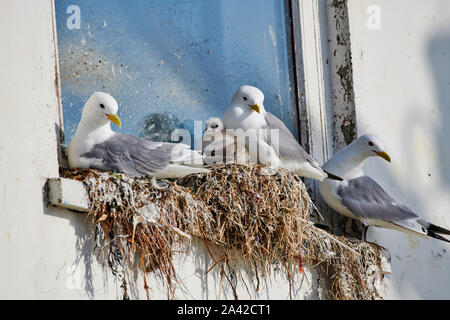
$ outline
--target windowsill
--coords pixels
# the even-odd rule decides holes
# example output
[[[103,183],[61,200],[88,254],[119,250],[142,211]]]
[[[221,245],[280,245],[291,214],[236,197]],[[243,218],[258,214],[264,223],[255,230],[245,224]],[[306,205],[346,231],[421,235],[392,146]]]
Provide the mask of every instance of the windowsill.
[[[87,191],[84,186],[82,182],[71,179],[61,178],[52,178],[47,180],[48,190],[48,201],[51,205],[84,213],[89,212],[90,208],[90,202]]]

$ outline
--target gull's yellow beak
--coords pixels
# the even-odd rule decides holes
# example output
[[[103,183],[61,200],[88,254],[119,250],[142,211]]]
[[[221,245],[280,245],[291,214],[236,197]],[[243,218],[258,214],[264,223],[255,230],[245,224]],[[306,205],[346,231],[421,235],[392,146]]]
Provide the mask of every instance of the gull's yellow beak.
[[[120,128],[121,126],[121,121],[119,117],[115,114],[114,115],[108,114],[107,117],[109,120],[115,124]]]
[[[258,113],[260,113],[260,108],[258,104],[253,104],[255,105],[249,105],[249,107]]]
[[[391,159],[389,155],[384,151],[380,152],[374,151],[377,155],[389,162],[391,162]]]

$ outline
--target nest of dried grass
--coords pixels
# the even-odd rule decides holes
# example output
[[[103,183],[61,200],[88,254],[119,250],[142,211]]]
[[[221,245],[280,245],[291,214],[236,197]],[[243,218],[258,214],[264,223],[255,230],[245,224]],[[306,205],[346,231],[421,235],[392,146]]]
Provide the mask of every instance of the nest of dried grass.
[[[303,264],[311,268],[319,268],[328,275],[330,282],[329,297],[333,299],[379,299],[380,295],[376,285],[382,280],[380,248],[376,245],[335,236],[315,227],[309,217],[314,207],[303,183],[297,176],[284,170],[250,164],[229,164],[214,166],[209,174],[191,175],[162,187],[159,183],[147,178],[131,178],[124,174],[116,174],[88,169],[65,170],[60,173],[64,177],[83,181],[91,198],[91,212],[95,225],[97,246],[103,251],[113,274],[120,275],[137,264],[144,273],[144,288],[148,291],[145,273],[152,271],[159,273],[169,289],[169,299],[174,295],[174,282],[178,280],[171,260],[176,246],[193,237],[201,238],[214,263],[210,268],[220,268],[223,276],[227,279],[237,300],[236,290],[225,269],[235,268],[237,260],[245,261],[253,268],[259,284],[259,275],[265,277],[271,274],[274,265],[282,266],[289,280],[293,280],[293,272],[300,272]],[[126,276],[121,276],[124,298],[128,297]]]

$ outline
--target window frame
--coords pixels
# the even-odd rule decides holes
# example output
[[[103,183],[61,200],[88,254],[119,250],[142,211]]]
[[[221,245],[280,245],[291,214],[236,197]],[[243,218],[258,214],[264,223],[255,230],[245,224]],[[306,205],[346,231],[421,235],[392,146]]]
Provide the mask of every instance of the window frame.
[[[326,95],[326,84],[324,80],[323,60],[324,54],[322,50],[321,39],[321,30],[319,12],[318,0],[304,0],[300,1],[290,1],[292,37],[293,46],[294,74],[296,89],[296,99],[298,108],[300,141],[305,150],[316,158],[321,163],[327,160],[331,149],[328,143],[327,113],[326,109],[328,101]]]
[[[320,21],[318,5],[318,0],[304,0],[300,1],[290,0],[284,0],[287,18],[286,22],[290,49],[289,56],[292,68],[294,91],[294,100],[297,110],[297,119],[300,144],[321,163],[327,160],[331,149],[328,143],[328,134],[326,116],[326,104],[324,74],[322,63],[323,58],[320,35]],[[60,168],[69,168],[64,148],[65,142],[61,84],[56,22],[55,0],[52,0],[53,19],[53,35],[55,46],[55,82],[57,93],[59,113],[59,125],[57,129],[58,149],[58,155]],[[308,183],[314,192],[315,187],[312,183]]]
[[[55,85],[56,93],[58,104],[59,124],[57,124],[55,129],[56,131],[58,149],[58,162],[60,168],[68,169],[69,167],[68,160],[65,153],[63,146],[65,142],[63,113],[62,98],[61,82],[60,71],[59,54],[57,32],[56,13],[55,0],[51,0],[52,15],[53,37],[54,46],[55,66]]]

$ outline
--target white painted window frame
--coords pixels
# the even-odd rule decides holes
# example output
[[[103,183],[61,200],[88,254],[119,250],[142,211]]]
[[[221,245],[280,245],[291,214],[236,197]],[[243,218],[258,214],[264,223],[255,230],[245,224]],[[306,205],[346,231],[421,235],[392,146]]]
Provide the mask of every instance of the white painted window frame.
[[[300,118],[300,140],[305,149],[317,159],[321,163],[327,160],[331,148],[328,143],[326,108],[327,99],[325,95],[325,89],[324,72],[322,63],[323,59],[321,40],[319,8],[319,0],[290,0],[292,20],[294,60],[295,64],[294,69],[297,89],[296,87],[298,106],[298,114]]]
[[[289,0],[290,7],[293,57],[294,63],[294,73],[299,121],[299,135],[301,146],[322,165],[326,162],[333,153],[333,140],[331,127],[326,118],[332,116],[333,102],[330,83],[325,81],[329,75],[330,70],[324,70],[324,61],[327,61],[329,54],[327,47],[323,49],[322,34],[328,32],[328,13],[321,21],[319,5],[325,5],[324,0]],[[334,224],[333,220],[328,208],[320,196],[317,181],[312,179],[304,179],[305,184],[309,190],[311,196],[321,213],[316,212],[311,216],[317,223],[330,226]]]
[[[61,81],[60,77],[59,54],[57,36],[57,28],[56,17],[55,0],[51,0],[52,12],[53,38],[54,45],[55,65],[55,79],[56,93],[58,102],[59,124],[56,130],[58,146],[58,161],[60,168],[69,168],[68,162],[63,150],[62,145],[64,142],[64,126],[63,113],[62,100]]]

